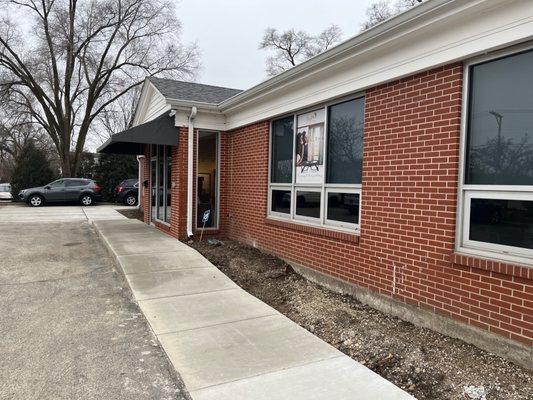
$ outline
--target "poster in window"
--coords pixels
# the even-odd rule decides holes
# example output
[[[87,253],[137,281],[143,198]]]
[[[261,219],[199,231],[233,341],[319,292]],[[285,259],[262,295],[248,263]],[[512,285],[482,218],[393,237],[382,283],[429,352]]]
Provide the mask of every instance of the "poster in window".
[[[304,114],[298,116],[297,121],[296,152],[296,183],[307,184],[322,183],[324,176],[324,133],[325,113],[324,109],[314,111]]]

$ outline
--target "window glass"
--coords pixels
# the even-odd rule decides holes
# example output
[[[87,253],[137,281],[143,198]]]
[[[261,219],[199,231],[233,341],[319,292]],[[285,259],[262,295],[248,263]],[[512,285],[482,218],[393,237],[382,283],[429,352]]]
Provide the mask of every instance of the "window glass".
[[[164,146],[158,145],[158,161],[157,159],[158,166],[158,205],[157,218],[162,221],[164,221],[164,217],[165,211],[164,207],[165,195],[164,190],[165,192],[165,179],[164,156]]]
[[[296,138],[296,184],[315,184],[323,183],[324,173],[324,133],[325,111],[323,108],[309,113],[302,114],[297,117],[298,124]]]
[[[326,106],[274,121],[271,125],[270,173],[271,179],[269,183],[270,202],[268,206],[268,213],[277,218],[306,220],[310,224],[350,230],[359,226],[360,200],[360,192],[362,176],[363,143],[364,129],[364,98],[357,98],[330,106]]]
[[[272,190],[271,211],[280,213],[284,213],[289,214],[290,212],[291,198],[291,190]]]
[[[166,176],[167,180],[166,201],[166,208],[165,221],[170,223],[171,213],[171,208],[172,186],[172,160],[171,147],[167,145],[166,149],[167,155],[166,159],[167,167],[167,172]],[[132,183],[136,188],[137,180],[133,180]]]
[[[271,176],[271,183],[292,183],[293,151],[293,116],[281,119],[272,122],[272,127]]]
[[[533,51],[524,53],[473,66],[470,71],[469,111],[466,168],[466,184],[533,185]]]
[[[65,187],[65,181],[63,180],[58,180],[53,182],[48,185],[49,186],[52,188],[60,188]]]
[[[218,172],[218,132],[200,132],[198,142],[197,183],[197,219],[196,226],[199,228],[217,228],[217,218]],[[208,219],[204,226],[203,219],[204,213],[209,210],[210,211]]]
[[[342,222],[353,224],[358,224],[359,218],[359,203],[360,197],[358,193],[340,193],[328,192],[327,215],[327,219]]]
[[[321,193],[312,191],[297,191],[296,204],[296,215],[303,216],[315,218],[320,218]]]
[[[471,199],[470,220],[470,240],[524,248],[533,249],[533,201],[488,199],[475,199]]]
[[[327,182],[344,184],[361,183],[362,175],[363,142],[364,120],[364,99],[360,98],[329,107],[328,122],[327,170]]]
[[[66,182],[66,186],[69,187],[85,186],[87,184],[86,181],[80,180],[67,180]]]
[[[153,220],[157,218],[157,159],[152,157],[151,162],[151,219]]]

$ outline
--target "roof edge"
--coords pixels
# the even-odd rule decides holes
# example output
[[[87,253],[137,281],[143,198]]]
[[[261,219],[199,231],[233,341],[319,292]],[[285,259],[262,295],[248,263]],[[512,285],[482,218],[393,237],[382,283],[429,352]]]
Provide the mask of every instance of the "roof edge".
[[[262,92],[266,92],[292,79],[297,76],[305,74],[308,71],[322,66],[345,53],[351,52],[355,49],[363,46],[370,41],[385,36],[403,25],[419,19],[430,13],[435,13],[438,9],[451,4],[460,2],[463,0],[429,0],[419,4],[372,27],[348,39],[318,55],[313,57],[290,69],[285,71],[225,100],[218,105],[222,112],[254,97]]]

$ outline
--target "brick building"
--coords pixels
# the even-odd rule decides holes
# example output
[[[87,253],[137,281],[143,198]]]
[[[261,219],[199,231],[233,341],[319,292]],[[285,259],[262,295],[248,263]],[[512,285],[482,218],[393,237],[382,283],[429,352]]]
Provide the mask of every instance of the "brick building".
[[[353,38],[292,69],[245,91],[155,78],[146,79],[132,130],[113,136],[100,151],[140,154],[142,190],[141,203],[147,222],[182,240],[201,232],[242,241],[284,258],[310,279],[351,294],[374,307],[413,322],[465,340],[526,365],[532,366],[533,326],[533,3],[528,0],[433,0],[424,3]]]

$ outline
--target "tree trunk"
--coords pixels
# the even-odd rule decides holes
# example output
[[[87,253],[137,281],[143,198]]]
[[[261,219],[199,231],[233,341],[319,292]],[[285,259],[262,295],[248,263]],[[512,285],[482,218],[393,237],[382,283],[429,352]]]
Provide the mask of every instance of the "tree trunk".
[[[72,177],[71,163],[71,159],[70,152],[68,149],[64,149],[61,153],[60,155],[61,159],[61,176],[65,178]]]

